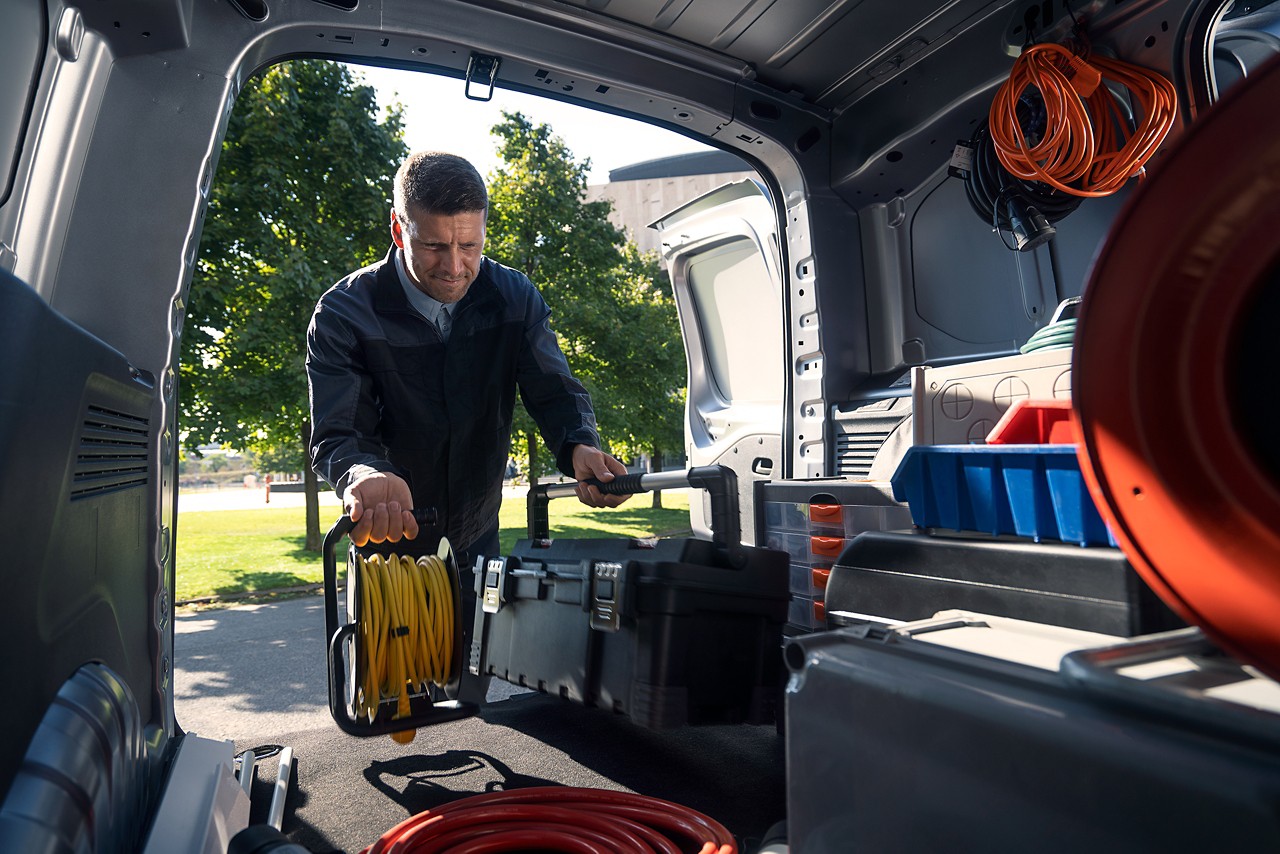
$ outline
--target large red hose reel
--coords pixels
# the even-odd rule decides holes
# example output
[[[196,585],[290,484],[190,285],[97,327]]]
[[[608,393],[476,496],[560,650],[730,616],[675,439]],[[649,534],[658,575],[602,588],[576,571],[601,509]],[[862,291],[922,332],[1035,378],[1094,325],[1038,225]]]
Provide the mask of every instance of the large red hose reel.
[[[1225,649],[1274,677],[1280,677],[1280,399],[1269,384],[1280,378],[1280,96],[1280,60],[1273,60],[1195,121],[1123,208],[1094,264],[1076,334],[1073,375],[1081,467],[1100,510],[1135,569],[1169,605]]]

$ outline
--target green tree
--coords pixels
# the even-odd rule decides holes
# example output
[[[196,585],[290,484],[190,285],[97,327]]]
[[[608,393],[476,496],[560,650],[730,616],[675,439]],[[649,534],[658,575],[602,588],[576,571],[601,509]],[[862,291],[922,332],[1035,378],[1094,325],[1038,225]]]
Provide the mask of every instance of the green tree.
[[[609,221],[610,201],[585,201],[590,160],[579,161],[547,124],[535,125],[519,113],[504,113],[504,120],[491,130],[498,139],[502,164],[491,178],[486,254],[528,274],[554,309],[554,325],[571,368],[592,394],[604,441],[612,452],[624,459],[645,450],[660,461],[663,451],[680,447],[685,363],[674,302],[655,257],[642,255],[620,230]],[[552,461],[539,461],[533,421],[521,413],[516,423],[531,481],[552,468]]]
[[[335,280],[382,255],[390,244],[387,223],[393,174],[406,153],[399,107],[379,116],[373,88],[358,83],[344,66],[324,61],[298,60],[274,66],[249,81],[236,101],[220,156],[186,318],[181,367],[183,402],[181,425],[189,448],[210,442],[262,452],[280,466],[305,473],[307,549],[320,549],[318,486],[308,455],[310,429],[305,372],[305,330],[317,299]]]
[[[660,471],[667,452],[678,452],[683,443],[683,416],[686,388],[686,357],[670,283],[653,253],[641,254],[633,243],[625,244],[622,261],[613,278],[612,300],[605,304],[608,310],[595,315],[592,327],[584,332],[597,342],[591,349],[591,373],[597,416],[607,430],[611,449],[625,459],[648,453],[654,471]],[[661,507],[661,492],[653,491],[652,507]]]

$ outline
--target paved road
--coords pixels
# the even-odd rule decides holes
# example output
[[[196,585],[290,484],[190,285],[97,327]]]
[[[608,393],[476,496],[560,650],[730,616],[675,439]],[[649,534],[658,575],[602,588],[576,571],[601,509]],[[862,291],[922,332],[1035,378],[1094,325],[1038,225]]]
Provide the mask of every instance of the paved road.
[[[308,596],[287,601],[230,607],[178,615],[175,624],[175,694],[177,719],[184,729],[210,738],[228,739],[245,746],[270,740],[269,734],[316,728],[327,723],[327,678],[325,674],[323,596]]]
[[[242,748],[270,742],[283,733],[336,727],[328,713],[323,601],[319,594],[290,600],[179,613],[175,623],[175,705],[178,722],[187,731],[218,740],[230,739]],[[495,682],[489,693],[490,702],[526,692],[518,687]]]

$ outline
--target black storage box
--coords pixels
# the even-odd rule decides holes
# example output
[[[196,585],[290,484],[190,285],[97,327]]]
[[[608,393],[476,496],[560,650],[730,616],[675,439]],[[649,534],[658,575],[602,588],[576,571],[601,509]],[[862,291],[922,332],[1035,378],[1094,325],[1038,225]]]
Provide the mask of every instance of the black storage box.
[[[1096,649],[1107,638],[1055,627],[954,612],[945,618],[894,628],[863,626],[807,635],[788,644],[785,658],[793,673],[786,701],[788,827],[790,850],[818,854],[859,851],[1104,852],[1280,851],[1280,686],[1211,649],[1193,628]]]
[[[781,682],[781,635],[789,602],[787,558],[781,552],[749,547],[732,548],[696,539],[646,540],[529,539],[518,542],[510,555],[476,567],[477,610],[470,665],[472,673],[492,676],[590,706],[610,709],[649,729],[664,729],[688,724],[771,723]]]
[[[922,533],[866,532],[853,539],[832,568],[826,595],[828,622],[837,625],[850,621],[834,611],[904,621],[926,619],[941,610],[960,609],[1124,637],[1128,637],[1186,626],[1139,577],[1118,548],[942,537]]]

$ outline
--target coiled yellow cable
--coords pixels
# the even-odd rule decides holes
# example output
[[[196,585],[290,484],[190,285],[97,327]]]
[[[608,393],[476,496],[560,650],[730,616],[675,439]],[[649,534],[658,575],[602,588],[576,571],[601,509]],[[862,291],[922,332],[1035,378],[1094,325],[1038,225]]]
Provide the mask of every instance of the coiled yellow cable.
[[[374,555],[367,558],[357,555],[356,564],[361,589],[357,632],[365,668],[359,676],[356,698],[356,712],[373,722],[383,701],[396,700],[395,720],[410,715],[410,695],[426,690],[429,683],[441,686],[448,684],[453,656],[455,631],[453,593],[446,564],[439,556],[426,556],[418,558]],[[396,732],[392,738],[405,743],[414,737],[411,730],[405,735]]]

